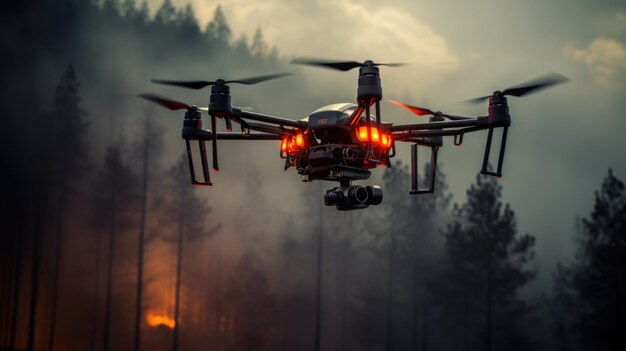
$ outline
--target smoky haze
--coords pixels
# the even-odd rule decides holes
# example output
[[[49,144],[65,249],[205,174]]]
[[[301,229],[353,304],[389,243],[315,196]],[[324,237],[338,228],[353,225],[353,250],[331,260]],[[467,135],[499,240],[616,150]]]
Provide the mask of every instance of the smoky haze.
[[[410,2],[249,0],[49,1],[38,0],[19,5],[2,5],[1,21],[6,24],[0,42],[6,53],[1,59],[6,83],[1,101],[5,116],[1,135],[3,198],[2,316],[0,346],[43,349],[131,349],[136,339],[136,288],[142,287],[139,343],[143,348],[192,350],[209,345],[218,350],[300,350],[321,349],[469,349],[585,347],[578,339],[595,340],[596,334],[579,332],[566,312],[556,314],[553,303],[559,295],[553,277],[559,263],[575,266],[583,224],[577,219],[589,216],[609,167],[618,179],[626,178],[625,150],[626,6],[616,1],[541,1]],[[294,168],[284,172],[278,142],[219,142],[220,171],[211,173],[213,188],[188,188],[180,133],[182,113],[169,111],[137,98],[137,93],[154,92],[191,104],[207,106],[208,89],[198,91],[151,84],[150,79],[231,79],[282,72],[294,75],[253,86],[231,86],[233,106],[252,106],[255,111],[299,120],[323,105],[355,99],[357,73],[333,71],[287,64],[296,56],[407,62],[407,67],[381,69],[384,97],[455,114],[486,115],[486,106],[461,103],[556,70],[572,81],[523,99],[509,98],[512,120],[502,178],[493,183],[477,181],[486,133],[466,134],[462,148],[447,140],[439,153],[442,174],[437,195],[427,199],[408,196],[408,145],[399,145],[394,168],[374,170],[366,183],[383,185],[386,200],[379,206],[349,213],[322,206],[323,193],[334,185],[320,182],[302,183]],[[507,321],[493,329],[482,298],[490,285],[464,286],[462,276],[481,278],[490,268],[463,271],[472,256],[454,255],[455,222],[472,214],[471,200],[470,187],[502,193],[500,200],[514,211],[511,240],[496,242],[507,252],[530,245],[507,260],[525,278],[501,283],[515,288],[493,291],[507,297],[494,302],[494,321]],[[58,98],[71,67],[81,85],[77,89],[84,120],[74,125],[59,116],[71,115]],[[382,119],[396,123],[426,121],[390,104],[383,103]],[[140,227],[145,235],[142,283],[137,284]],[[170,322],[180,308],[176,340]],[[480,256],[481,245],[473,243],[466,251]],[[574,331],[564,340],[562,330]],[[536,241],[523,241],[527,232]],[[33,301],[34,281],[39,289]]]
[[[572,255],[572,218],[583,215],[590,210],[595,188],[610,166],[623,177],[626,162],[619,150],[624,150],[626,143],[621,135],[626,123],[623,117],[626,70],[626,9],[619,1],[606,0],[597,2],[573,1],[478,1],[460,3],[456,1],[419,2],[396,0],[384,2],[351,0],[294,2],[281,0],[258,2],[250,0],[220,2],[174,0],[177,5],[192,4],[201,23],[208,23],[217,5],[221,6],[233,24],[233,35],[251,37],[258,26],[263,28],[265,39],[287,56],[312,55],[332,58],[385,60],[416,63],[398,70],[383,69],[384,97],[451,113],[474,115],[486,115],[485,107],[458,103],[464,100],[523,82],[554,70],[572,79],[569,84],[523,99],[510,99],[513,122],[502,182],[506,200],[516,208],[521,228],[538,236],[538,257],[549,266]],[[483,136],[471,135],[462,149],[444,147],[441,160],[449,170],[449,184],[456,201],[463,201],[465,192],[480,164]],[[337,87],[337,93],[316,94],[324,103],[354,99],[355,74],[305,69],[299,74],[305,76],[309,85],[324,91]],[[397,123],[414,119],[413,115],[383,103],[384,118]],[[547,283],[551,269],[542,270],[539,281]],[[152,0],[151,5],[154,10],[162,1]],[[406,151],[398,158],[408,160]]]

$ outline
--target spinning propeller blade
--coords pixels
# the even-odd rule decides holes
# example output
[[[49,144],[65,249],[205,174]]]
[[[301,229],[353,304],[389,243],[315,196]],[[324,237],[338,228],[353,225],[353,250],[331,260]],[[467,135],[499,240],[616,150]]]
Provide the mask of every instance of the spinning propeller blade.
[[[169,80],[151,79],[152,83],[176,86],[193,89],[199,89],[203,88],[207,86],[216,85],[224,85],[234,83],[242,84],[247,85],[251,85],[256,84],[261,82],[286,76],[292,75],[292,73],[279,73],[277,74],[251,77],[233,80],[218,79],[214,81],[185,81]]]
[[[419,116],[423,116],[430,115],[439,117],[443,117],[447,118],[451,120],[461,120],[472,119],[471,117],[459,116],[446,114],[439,111],[435,112],[429,109],[410,105],[400,102],[393,100],[386,100],[389,102],[396,105],[404,108],[410,111]]]
[[[144,93],[137,96],[147,100],[155,103],[171,110],[177,110],[195,108],[205,111],[209,109],[206,108],[200,108],[193,106],[191,106],[185,103],[170,99],[166,97],[153,93]]]
[[[309,65],[316,66],[343,71],[348,71],[355,68],[359,67],[374,66],[383,66],[398,67],[403,66],[408,64],[404,63],[378,63],[368,60],[364,62],[350,61],[337,61],[324,59],[314,58],[301,57],[293,60],[289,63],[296,64]]]
[[[480,103],[495,95],[521,97],[550,87],[556,85],[569,81],[567,77],[557,73],[550,73],[537,78],[506,89],[502,91],[496,91],[494,94],[473,99],[466,101],[472,103]]]
[[[388,99],[387,101],[391,103],[409,110],[415,114],[420,116],[429,115],[433,115],[436,113],[428,109],[419,107],[405,104],[394,100]]]
[[[227,84],[233,83],[237,83],[247,85],[251,85],[263,82],[269,80],[292,75],[292,73],[286,72],[282,73],[280,73],[268,75],[252,77],[234,80],[224,82]]]

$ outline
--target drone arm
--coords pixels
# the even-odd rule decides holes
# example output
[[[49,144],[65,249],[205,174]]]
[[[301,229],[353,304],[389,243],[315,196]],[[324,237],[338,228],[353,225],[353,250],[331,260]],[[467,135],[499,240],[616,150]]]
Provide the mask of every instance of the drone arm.
[[[282,135],[278,134],[268,133],[255,133],[245,134],[234,132],[216,132],[216,138],[220,140],[282,140]],[[191,140],[205,141],[212,140],[213,134],[211,131],[198,128],[183,128],[182,134],[183,138],[188,141]]]
[[[481,174],[501,177],[501,172],[506,145],[508,128],[510,124],[510,119],[507,112],[505,119],[495,118],[491,116],[479,117],[469,120],[461,120],[405,125],[392,126],[392,133],[393,139],[397,141],[410,142],[428,146],[432,144],[432,140],[438,137],[451,136],[455,137],[454,144],[459,146],[462,142],[462,138],[465,133],[488,129],[488,133],[481,170]],[[488,164],[494,128],[503,128],[503,132],[499,151],[497,167],[495,171],[488,170]]]
[[[217,133],[217,139],[222,140],[282,140],[282,136],[277,134],[263,133],[243,134],[234,132],[232,133]]]
[[[307,129],[307,123],[303,121],[299,121],[286,118],[268,115],[258,113],[249,111],[243,111],[241,109],[238,117],[256,121],[261,122],[296,128],[303,129]]]
[[[464,133],[472,132],[485,129],[487,129],[483,127],[466,127],[466,128],[443,130],[411,130],[398,133],[393,133],[392,136],[395,141],[410,142],[415,142],[416,139],[420,139],[433,137],[456,136],[466,134]]]
[[[391,127],[392,132],[413,131],[419,131],[435,129],[440,129],[444,130],[447,128],[479,127],[486,127],[484,129],[488,128],[489,123],[487,117],[478,117],[475,119],[449,121],[435,122],[415,124],[399,125],[395,125]]]
[[[244,126],[248,129],[254,130],[266,133],[271,133],[281,135],[291,135],[297,132],[293,129],[289,128],[285,128],[282,126],[277,126],[266,124],[257,123],[245,122]]]

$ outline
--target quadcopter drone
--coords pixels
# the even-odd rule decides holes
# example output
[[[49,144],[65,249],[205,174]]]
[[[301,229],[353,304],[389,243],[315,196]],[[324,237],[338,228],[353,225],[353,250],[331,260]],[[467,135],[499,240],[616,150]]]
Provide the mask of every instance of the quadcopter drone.
[[[286,161],[283,169],[295,168],[304,181],[323,180],[339,182],[339,186],[326,191],[324,201],[327,206],[335,206],[340,210],[362,209],[382,203],[383,195],[381,187],[353,185],[352,181],[369,179],[371,169],[381,166],[390,167],[390,159],[396,155],[396,142],[410,143],[411,149],[411,195],[434,193],[437,167],[437,151],[443,144],[443,136],[453,136],[455,145],[461,145],[465,133],[483,130],[488,131],[481,173],[490,176],[501,177],[508,129],[511,123],[506,95],[518,97],[567,81],[565,77],[556,73],[548,74],[529,82],[468,101],[478,103],[489,100],[487,116],[469,117],[453,115],[389,100],[393,104],[407,109],[419,116],[430,116],[428,123],[406,124],[396,125],[382,121],[380,110],[382,90],[379,66],[404,66],[400,63],[378,63],[368,60],[363,62],[349,61],[342,62],[308,58],[297,58],[291,63],[318,66],[343,71],[359,68],[357,96],[356,103],[339,103],[322,107],[303,119],[297,120],[263,114],[232,106],[229,84],[251,85],[292,74],[282,73],[234,80],[192,81],[152,80],[153,83],[196,89],[212,86],[208,108],[201,108],[150,93],[139,96],[171,110],[186,110],[183,123],[182,136],[186,143],[192,184],[211,186],[205,141],[212,141],[212,166],[215,171],[219,170],[217,146],[219,140],[275,140],[280,142],[279,156]],[[431,149],[431,173],[427,187],[421,187],[418,183],[418,145]],[[490,170],[488,165],[494,129],[502,127],[502,136],[496,170]],[[203,179],[199,180],[195,175],[191,144],[192,140],[198,142]],[[211,130],[202,129],[201,111],[209,112]],[[217,119],[224,119],[227,132],[217,132]],[[241,132],[232,132],[233,123],[240,124]]]

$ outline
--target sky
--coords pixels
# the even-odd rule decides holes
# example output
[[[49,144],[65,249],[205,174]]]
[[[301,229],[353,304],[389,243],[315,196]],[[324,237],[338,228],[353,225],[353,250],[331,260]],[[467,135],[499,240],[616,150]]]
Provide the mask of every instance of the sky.
[[[251,38],[257,28],[262,28],[265,40],[288,60],[296,55],[356,60],[368,59],[413,63],[407,67],[382,70],[384,97],[451,113],[473,115],[486,115],[486,105],[467,105],[459,102],[519,83],[549,72],[558,72],[570,78],[571,82],[522,99],[511,98],[509,102],[512,120],[501,182],[505,201],[516,211],[519,231],[536,235],[538,264],[544,267],[553,267],[559,261],[572,257],[575,218],[585,216],[591,211],[595,191],[611,166],[618,177],[626,180],[626,143],[624,139],[626,98],[626,3],[622,1],[596,0],[514,1],[503,0],[457,1],[448,0],[416,1],[395,0],[381,1],[333,0],[296,1],[290,0],[172,0],[176,6],[192,5],[202,27],[211,19],[217,6],[222,7],[237,39],[243,35]],[[483,134],[466,135],[463,147],[454,147],[449,139],[439,155],[455,201],[464,202],[465,190],[473,182],[480,167],[485,138]],[[355,96],[356,72],[339,73],[312,68],[299,70],[320,95],[320,101],[334,102]],[[383,104],[383,118],[394,123],[411,123],[419,119],[391,105]],[[324,88],[329,86],[346,92],[340,96],[326,96]],[[540,283],[549,281],[549,270],[543,269],[539,277]],[[408,145],[400,152],[398,158],[408,160]],[[163,0],[148,0],[153,12]]]

